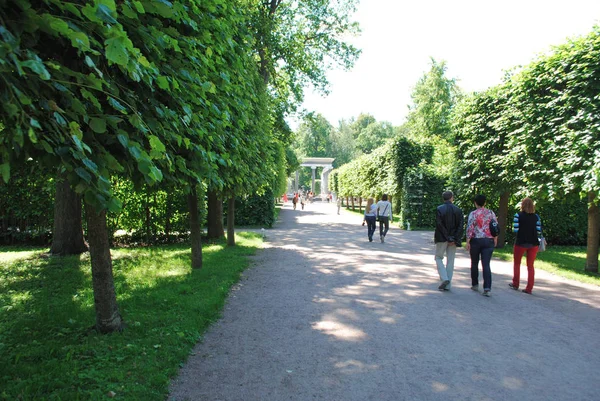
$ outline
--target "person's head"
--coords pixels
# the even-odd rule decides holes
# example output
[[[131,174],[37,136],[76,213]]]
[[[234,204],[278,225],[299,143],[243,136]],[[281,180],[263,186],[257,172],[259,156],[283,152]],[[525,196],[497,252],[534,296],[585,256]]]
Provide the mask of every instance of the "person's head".
[[[367,204],[366,207],[368,211],[370,207],[372,204],[373,206],[374,201],[375,200],[371,197],[370,196],[367,200]]]
[[[383,194],[381,199],[384,201],[387,201],[388,200],[388,196],[387,194]]]
[[[486,202],[486,196],[481,194],[477,194],[479,195],[475,196],[474,201],[477,206],[481,207],[485,206]]]
[[[444,191],[442,195],[444,201],[449,201],[453,200],[454,196],[452,191]]]
[[[534,203],[532,199],[528,197],[525,197],[521,202],[521,211],[527,213],[535,213],[535,207]]]

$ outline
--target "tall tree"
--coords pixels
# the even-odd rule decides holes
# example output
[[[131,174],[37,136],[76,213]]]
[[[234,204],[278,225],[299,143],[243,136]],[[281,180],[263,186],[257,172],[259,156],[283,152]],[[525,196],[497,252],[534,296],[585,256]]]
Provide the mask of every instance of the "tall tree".
[[[323,115],[314,113],[306,114],[297,131],[297,150],[300,155],[311,157],[327,157],[331,156],[332,146],[331,136],[333,128]]]
[[[600,225],[598,208],[600,185],[600,101],[598,94],[598,83],[600,79],[600,27],[596,26],[588,36],[575,39],[555,48],[551,54],[539,58],[525,68],[519,77],[519,86],[515,91],[514,100],[522,114],[523,125],[516,134],[527,156],[523,168],[531,173],[529,179],[539,190],[552,198],[575,192],[589,201],[586,271],[598,272],[598,263],[600,236]]]

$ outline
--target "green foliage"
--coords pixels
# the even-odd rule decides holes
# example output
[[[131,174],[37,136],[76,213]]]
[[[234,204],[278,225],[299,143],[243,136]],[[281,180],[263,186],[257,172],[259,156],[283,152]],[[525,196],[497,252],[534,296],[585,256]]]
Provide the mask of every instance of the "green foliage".
[[[388,139],[392,138],[394,133],[391,123],[385,122],[373,122],[359,132],[356,138],[356,150],[362,153],[367,154],[384,144]]]
[[[275,205],[273,200],[274,196],[270,190],[268,190],[262,194],[256,194],[240,197],[236,197],[236,211],[235,220],[237,225],[244,226],[258,226],[271,228],[275,221]]]
[[[27,163],[12,170],[12,180],[7,183],[0,182],[0,243],[7,244],[23,243],[44,245],[48,243],[53,225],[54,181],[46,174],[40,174],[40,166],[34,161],[28,161]]]
[[[248,258],[260,247],[260,236],[242,232],[236,239],[237,247],[226,247],[222,244],[205,246],[203,250],[203,270],[191,270],[189,245],[113,250],[116,289],[123,316],[129,326],[124,332],[105,337],[89,330],[89,323],[94,317],[94,299],[91,287],[91,271],[89,259],[76,257],[52,258],[40,257],[45,250],[22,251],[12,248],[0,248],[0,369],[1,397],[7,399],[104,399],[111,390],[116,394],[115,399],[138,400],[165,400],[169,384],[207,327],[218,318],[230,288],[239,280],[240,274],[249,264]]]
[[[305,115],[303,120],[299,126],[296,134],[297,140],[297,153],[302,156],[309,157],[331,157],[332,153],[332,144],[330,139],[333,128],[329,122],[321,114],[309,113]]]
[[[598,83],[600,79],[600,27],[596,26],[588,36],[576,39],[555,48],[552,54],[540,58],[526,67],[515,81],[517,86],[514,95],[514,102],[519,105],[522,118],[522,123],[519,138],[528,157],[524,159],[524,169],[528,172],[531,183],[551,197],[570,192],[583,193],[600,190],[600,99],[598,95]]]
[[[242,150],[231,146],[231,135],[244,138],[244,127],[255,118],[260,102],[257,86],[260,81],[256,65],[249,50],[252,43],[246,17],[234,3],[211,0],[188,7],[181,2],[165,3],[96,2],[82,6],[57,1],[28,3],[20,0],[14,7],[2,6],[1,19],[6,22],[2,36],[0,69],[6,84],[0,94],[3,103],[2,116],[5,126],[3,139],[0,143],[3,177],[9,176],[11,165],[28,157],[53,166],[59,165],[66,169],[71,183],[88,201],[115,211],[120,205],[111,192],[110,176],[119,173],[151,185],[168,178],[187,182],[205,180],[220,186],[228,179],[217,174],[219,166],[232,164],[232,155]]]
[[[435,229],[436,221],[436,209],[442,202],[441,195],[445,189],[445,178],[438,176],[430,169],[419,167],[417,168],[412,168],[404,175],[400,219],[401,227],[407,228],[409,222],[412,228],[421,229]]]

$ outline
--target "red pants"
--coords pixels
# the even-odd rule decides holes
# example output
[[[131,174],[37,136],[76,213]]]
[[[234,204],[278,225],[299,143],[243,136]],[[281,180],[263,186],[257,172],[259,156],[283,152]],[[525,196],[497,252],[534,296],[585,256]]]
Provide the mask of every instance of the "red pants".
[[[526,291],[531,292],[533,288],[534,284],[534,275],[535,277],[534,263],[538,250],[538,246],[530,248],[526,248],[516,245],[515,244],[513,253],[514,257],[513,267],[514,271],[513,279],[512,284],[517,288],[519,287],[520,275],[520,267],[522,258],[525,253],[527,253],[526,259],[527,263],[528,274],[527,285],[525,289]]]

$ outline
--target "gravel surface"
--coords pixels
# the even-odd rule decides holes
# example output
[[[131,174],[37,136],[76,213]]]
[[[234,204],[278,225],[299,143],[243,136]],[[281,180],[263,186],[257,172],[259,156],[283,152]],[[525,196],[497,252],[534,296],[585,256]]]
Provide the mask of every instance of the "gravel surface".
[[[267,231],[267,242],[230,296],[221,319],[210,328],[171,385],[169,400],[228,400],[361,400],[540,400],[589,401],[600,400],[600,288],[571,281],[537,270],[533,296],[511,290],[508,286],[512,273],[512,263],[492,260],[492,298],[470,290],[469,258],[463,249],[458,251],[452,291],[438,292],[439,280],[433,257],[433,232],[402,231],[392,227],[384,243],[369,243],[360,216],[343,211],[337,216],[335,204],[315,203],[295,212],[287,202],[275,228]],[[521,286],[525,285],[526,267],[522,267]]]

